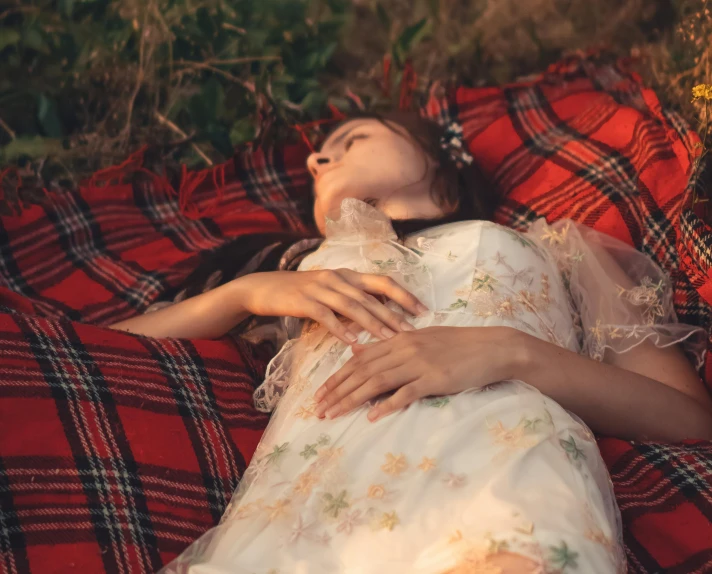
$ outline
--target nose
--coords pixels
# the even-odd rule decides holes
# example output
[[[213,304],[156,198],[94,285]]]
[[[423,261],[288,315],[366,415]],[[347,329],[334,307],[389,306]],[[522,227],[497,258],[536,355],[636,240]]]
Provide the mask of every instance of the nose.
[[[318,153],[312,153],[307,160],[307,166],[309,170],[315,178],[320,172],[322,172],[327,168],[328,168],[332,162],[328,156]]]

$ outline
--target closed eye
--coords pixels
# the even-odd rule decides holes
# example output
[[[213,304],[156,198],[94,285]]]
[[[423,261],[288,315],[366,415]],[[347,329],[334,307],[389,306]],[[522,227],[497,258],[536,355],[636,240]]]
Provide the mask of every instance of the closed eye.
[[[348,151],[356,140],[368,139],[368,135],[364,134],[355,134],[348,138],[344,145],[345,145],[345,150]]]

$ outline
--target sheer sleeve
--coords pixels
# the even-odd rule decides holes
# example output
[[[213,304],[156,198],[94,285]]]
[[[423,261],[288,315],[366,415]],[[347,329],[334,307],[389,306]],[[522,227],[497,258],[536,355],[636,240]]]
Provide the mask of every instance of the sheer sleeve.
[[[660,348],[680,343],[698,370],[702,365],[706,344],[706,333],[702,328],[678,322],[673,306],[671,281],[662,269],[649,257],[617,239],[570,220],[563,220],[550,225],[541,219],[533,223],[527,234],[545,246],[555,259],[569,292],[571,308],[577,326],[582,353],[596,360],[603,361],[607,352],[624,353],[646,341]]]

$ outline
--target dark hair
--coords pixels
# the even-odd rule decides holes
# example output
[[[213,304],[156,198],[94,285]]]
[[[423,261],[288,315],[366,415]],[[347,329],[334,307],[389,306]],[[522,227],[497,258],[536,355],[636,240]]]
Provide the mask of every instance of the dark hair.
[[[392,220],[393,229],[402,241],[407,235],[429,227],[464,220],[491,220],[496,206],[496,197],[493,189],[475,162],[459,168],[448,152],[442,149],[441,140],[445,130],[432,120],[422,117],[417,112],[391,111],[382,114],[362,113],[349,117],[345,122],[361,119],[375,119],[389,127],[392,122],[404,128],[425,154],[436,161],[437,167],[431,190],[432,199],[447,213],[441,218]],[[256,265],[252,265],[248,272],[271,271],[276,270],[285,252],[299,240],[320,237],[314,222],[311,218],[308,223],[315,230],[309,234],[298,234],[290,232],[258,234],[238,237],[213,250],[201,254],[199,264],[178,289],[173,292],[181,291],[181,298],[191,297],[232,279],[259,254],[263,254]]]

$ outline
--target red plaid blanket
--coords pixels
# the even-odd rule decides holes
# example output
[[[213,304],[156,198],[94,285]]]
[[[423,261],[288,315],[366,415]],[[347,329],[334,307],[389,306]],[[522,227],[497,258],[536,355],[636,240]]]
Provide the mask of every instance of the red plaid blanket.
[[[268,358],[263,350],[228,338],[217,341],[152,340],[99,327],[139,312],[186,276],[198,252],[239,234],[284,229],[303,230],[311,192],[304,162],[307,149],[297,146],[274,152],[243,153],[212,172],[184,173],[176,193],[159,178],[147,177],[136,154],[119,169],[103,172],[78,192],[51,195],[46,204],[0,220],[0,572],[153,572],[218,520],[257,443],[267,419],[252,408],[249,394],[261,378]],[[431,100],[426,112],[442,121],[457,117],[476,157],[503,194],[497,220],[518,228],[542,214],[551,220],[567,216],[619,237],[654,257],[674,277],[680,319],[709,328],[712,317],[712,283],[707,274],[712,261],[712,231],[692,212],[690,172],[698,138],[677,115],[662,109],[654,93],[644,88],[636,76],[589,59],[572,58],[531,81],[499,88],[459,89],[443,100]],[[668,445],[600,439],[625,521],[625,538],[631,572],[712,572],[712,444],[703,442]],[[708,356],[705,381],[712,382],[712,364]]]

